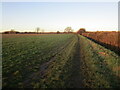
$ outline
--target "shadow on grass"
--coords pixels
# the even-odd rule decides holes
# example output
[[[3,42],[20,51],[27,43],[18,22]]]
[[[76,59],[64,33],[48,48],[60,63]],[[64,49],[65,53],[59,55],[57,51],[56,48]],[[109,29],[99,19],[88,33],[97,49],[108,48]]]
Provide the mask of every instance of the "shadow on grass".
[[[109,44],[104,43],[93,39],[89,37],[85,37],[91,40],[96,43],[97,43],[106,48],[114,52],[120,56],[120,48],[113,46]]]
[[[114,72],[108,68],[104,62],[104,58],[103,58],[100,56],[94,51],[93,50],[94,55],[98,57],[99,59],[97,62],[96,66],[98,70],[99,71],[95,72],[103,76],[105,79],[109,84],[111,88],[120,88],[120,77],[116,76]],[[104,88],[103,86],[102,88]]]

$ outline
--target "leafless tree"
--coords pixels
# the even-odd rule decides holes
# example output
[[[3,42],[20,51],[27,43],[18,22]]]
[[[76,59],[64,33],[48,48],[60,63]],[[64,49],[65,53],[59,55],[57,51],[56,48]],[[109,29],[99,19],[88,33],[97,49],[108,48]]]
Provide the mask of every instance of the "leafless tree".
[[[64,31],[65,32],[69,32],[67,33],[72,32],[73,32],[73,29],[70,27],[66,27]]]
[[[36,29],[37,34],[38,32],[39,34],[40,29],[38,26]]]

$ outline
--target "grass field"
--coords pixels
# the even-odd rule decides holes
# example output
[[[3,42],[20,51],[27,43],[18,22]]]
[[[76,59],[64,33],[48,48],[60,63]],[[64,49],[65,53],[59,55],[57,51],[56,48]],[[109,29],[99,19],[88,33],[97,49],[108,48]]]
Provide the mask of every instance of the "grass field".
[[[80,44],[81,46],[81,50],[80,50],[82,54],[81,53],[81,58],[83,62],[82,64],[83,68],[83,74],[85,79],[84,80],[85,86],[88,87],[95,88],[93,87],[99,88],[97,87],[102,87],[102,88],[106,87],[110,88],[115,87],[113,88],[118,87],[120,87],[120,74],[119,70],[120,66],[119,67],[120,62],[119,59],[120,57],[118,55],[111,51],[105,48],[82,36],[80,36],[80,40],[81,40]]]
[[[120,87],[119,78],[120,78],[119,67],[120,69],[119,63],[120,65],[119,59],[118,61],[119,56],[113,52],[105,48],[82,36],[75,34],[47,34],[43,35],[37,34],[9,34],[3,34],[2,51],[2,62],[3,76],[2,81],[3,87],[20,87],[27,88],[25,87],[38,88],[70,88],[75,88],[73,87],[81,88],[88,87],[93,88],[97,88],[101,87],[105,88]]]

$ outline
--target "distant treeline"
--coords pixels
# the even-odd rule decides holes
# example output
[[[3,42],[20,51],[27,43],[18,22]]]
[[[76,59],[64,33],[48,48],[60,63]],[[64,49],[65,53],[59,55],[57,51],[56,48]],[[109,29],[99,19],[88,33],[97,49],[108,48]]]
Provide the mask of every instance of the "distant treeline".
[[[1,34],[59,34],[70,33],[74,33],[72,32],[58,32],[60,31],[54,32],[24,32],[12,31],[6,31]]]
[[[92,32],[88,32],[84,29],[86,28],[80,28],[77,32],[58,32],[60,31],[54,32],[21,32],[10,30],[12,31],[6,31],[1,34],[66,34],[67,33],[67,34],[71,33],[75,33],[80,34],[88,38],[89,39],[90,39],[95,42],[98,43],[103,46],[111,50],[120,55],[120,32],[112,31],[102,31]]]

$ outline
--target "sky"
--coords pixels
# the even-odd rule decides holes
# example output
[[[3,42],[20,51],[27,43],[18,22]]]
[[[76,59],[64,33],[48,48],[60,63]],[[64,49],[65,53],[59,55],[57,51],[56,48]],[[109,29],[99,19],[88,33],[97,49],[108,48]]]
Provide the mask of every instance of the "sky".
[[[120,0],[0,0],[3,2],[118,2]]]
[[[88,31],[117,31],[118,29],[118,3],[116,2],[3,2],[2,5],[2,28],[0,28],[0,31],[5,31],[9,30],[14,29],[18,31],[35,31],[36,26],[37,27],[40,27],[40,29],[44,29],[45,32],[49,32],[64,31],[65,28],[70,26],[71,27],[76,31],[80,28],[84,28]]]

